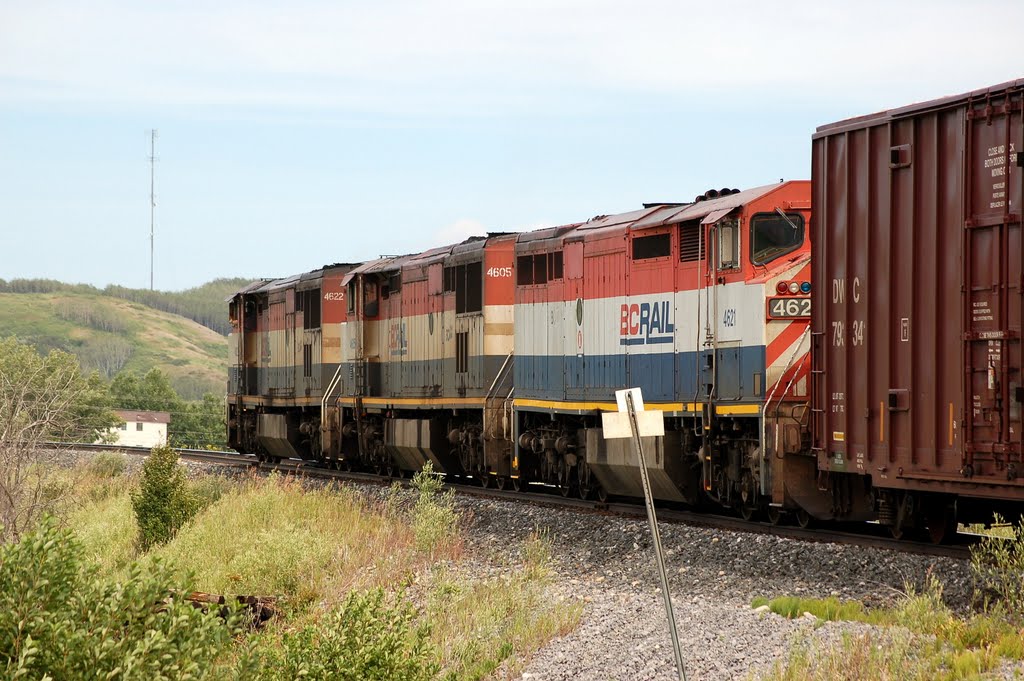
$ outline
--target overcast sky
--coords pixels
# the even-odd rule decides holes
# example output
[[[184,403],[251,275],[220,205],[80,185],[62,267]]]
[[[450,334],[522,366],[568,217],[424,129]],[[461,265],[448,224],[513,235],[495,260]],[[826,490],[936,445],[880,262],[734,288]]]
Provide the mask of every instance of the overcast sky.
[[[222,276],[280,277],[332,263],[417,251],[488,231],[524,230],[638,208],[642,202],[689,200],[709,188],[748,187],[810,175],[810,137],[816,125],[1024,77],[1019,37],[1024,24],[1024,1],[742,1],[574,0],[258,1],[0,0],[0,278],[47,277],[72,282],[148,287],[150,275],[150,129],[157,129],[155,288],[179,291]]]

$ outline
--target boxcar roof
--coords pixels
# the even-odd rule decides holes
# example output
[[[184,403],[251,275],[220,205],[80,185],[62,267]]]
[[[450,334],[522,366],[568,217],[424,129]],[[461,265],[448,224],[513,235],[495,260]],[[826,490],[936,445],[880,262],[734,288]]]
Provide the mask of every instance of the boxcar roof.
[[[959,94],[916,103],[889,110],[884,110],[870,114],[850,118],[819,126],[812,137],[815,139],[850,130],[857,129],[883,124],[888,121],[915,115],[928,111],[952,107],[964,103],[969,100],[983,98],[990,95],[998,96],[1008,91],[1024,89],[1024,78],[1011,81]]]

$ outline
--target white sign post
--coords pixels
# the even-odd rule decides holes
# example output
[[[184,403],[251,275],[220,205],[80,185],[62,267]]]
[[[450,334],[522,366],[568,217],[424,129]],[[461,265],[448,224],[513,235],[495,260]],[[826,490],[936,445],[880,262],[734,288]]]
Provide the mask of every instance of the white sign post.
[[[602,412],[603,431],[605,439],[614,439],[631,437],[637,457],[645,499],[646,510],[651,530],[657,566],[659,573],[672,642],[676,666],[681,680],[686,681],[685,671],[679,642],[660,536],[641,437],[664,436],[664,417],[661,411],[645,411],[640,387],[616,391],[616,399],[619,412]]]

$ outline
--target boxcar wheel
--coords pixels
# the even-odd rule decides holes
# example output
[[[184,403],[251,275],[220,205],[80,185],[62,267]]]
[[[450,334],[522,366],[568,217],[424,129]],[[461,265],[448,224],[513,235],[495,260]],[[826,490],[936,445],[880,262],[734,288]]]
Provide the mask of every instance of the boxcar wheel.
[[[496,488],[499,490],[503,490],[506,488],[507,480],[506,476],[497,476],[495,482]]]
[[[934,504],[926,509],[924,518],[928,536],[932,543],[937,544],[950,543],[956,535],[958,530],[955,507],[945,504]]]
[[[477,476],[479,480],[482,487],[484,488],[488,488],[490,484],[490,477],[486,472]]]
[[[779,525],[782,519],[783,512],[781,508],[769,506],[767,511],[767,515],[769,522],[773,525]]]
[[[813,522],[813,517],[805,510],[801,508],[797,510],[795,517],[798,526],[803,529],[809,528]]]

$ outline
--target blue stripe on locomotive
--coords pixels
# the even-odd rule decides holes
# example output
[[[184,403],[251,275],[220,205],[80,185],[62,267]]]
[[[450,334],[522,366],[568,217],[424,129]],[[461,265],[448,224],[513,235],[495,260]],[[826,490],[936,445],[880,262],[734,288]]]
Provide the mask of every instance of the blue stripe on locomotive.
[[[646,401],[685,401],[706,398],[706,385],[712,382],[712,370],[707,367],[709,351],[668,353],[631,355],[543,356],[515,356],[516,397],[525,399],[606,401],[614,399],[614,391],[626,387],[641,387]],[[720,400],[758,401],[764,398],[765,372],[765,345],[720,348],[716,394]]]

